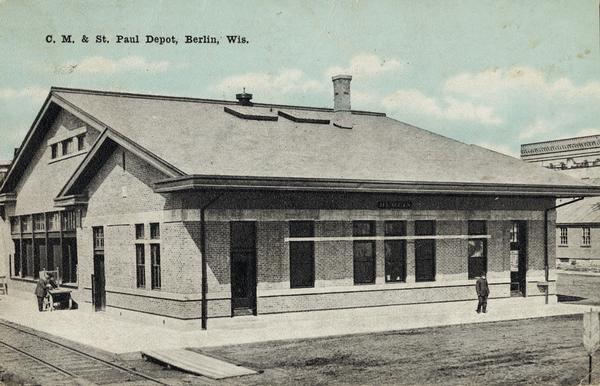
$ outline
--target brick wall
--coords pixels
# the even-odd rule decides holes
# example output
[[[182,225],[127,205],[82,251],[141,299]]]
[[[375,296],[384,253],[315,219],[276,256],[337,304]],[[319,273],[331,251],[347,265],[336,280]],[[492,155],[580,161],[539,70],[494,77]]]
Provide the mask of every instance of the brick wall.
[[[125,150],[118,148],[98,171],[96,175],[88,184],[89,200],[87,208],[87,218],[105,217],[112,214],[122,216],[131,213],[142,213],[156,211],[161,211],[165,208],[166,196],[153,192],[153,183],[158,180],[166,178],[164,174],[152,168],[137,157]],[[123,167],[123,151],[125,155],[125,171]]]
[[[528,271],[535,271],[544,270],[545,265],[544,260],[544,221],[528,221],[527,224],[528,231],[527,232],[527,237]]]
[[[397,288],[390,288],[386,290],[347,292],[333,292],[315,293],[293,296],[266,296],[258,298],[258,313],[263,314],[300,311],[335,309],[392,305],[471,300],[475,301],[476,295],[472,284],[463,286],[443,287]],[[493,297],[506,297],[509,291],[509,285],[503,284],[490,284],[490,291]]]
[[[221,292],[230,292],[230,230],[228,222],[220,221],[206,221],[206,231],[207,239],[206,248],[208,271],[208,284],[210,292],[216,291]]]
[[[467,279],[468,241],[460,239],[441,239],[436,241],[436,278],[442,278]],[[467,221],[436,221],[436,233],[439,235],[451,235],[468,234]]]
[[[315,279],[319,281],[324,281],[341,280],[346,283],[353,283],[353,245],[352,241],[327,241],[315,243]],[[347,221],[317,221],[315,224],[315,235],[319,237],[348,236],[352,236],[352,223]]]
[[[288,223],[283,221],[259,221],[257,224],[257,281],[264,287],[268,287],[274,283],[287,283],[289,289],[289,250],[288,243],[284,243],[284,238],[289,236],[289,232]]]

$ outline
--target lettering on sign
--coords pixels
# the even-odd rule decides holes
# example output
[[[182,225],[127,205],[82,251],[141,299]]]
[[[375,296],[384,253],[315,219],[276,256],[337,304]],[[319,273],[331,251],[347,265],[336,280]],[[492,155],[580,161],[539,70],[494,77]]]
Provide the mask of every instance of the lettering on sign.
[[[583,344],[587,351],[588,355],[592,355],[598,349],[600,345],[600,315],[598,311],[592,311],[583,313],[583,324],[584,328],[583,339]]]
[[[379,209],[408,209],[412,208],[412,202],[410,201],[379,201],[377,205]]]

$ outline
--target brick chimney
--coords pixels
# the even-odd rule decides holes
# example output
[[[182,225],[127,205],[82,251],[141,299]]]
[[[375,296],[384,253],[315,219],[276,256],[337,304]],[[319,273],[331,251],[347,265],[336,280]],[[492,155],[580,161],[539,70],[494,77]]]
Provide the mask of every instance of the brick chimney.
[[[348,75],[337,75],[332,77],[333,84],[334,90],[334,111],[347,111],[351,110],[350,85],[351,79],[352,81],[352,76]]]
[[[351,106],[350,83],[353,77],[349,75],[337,75],[332,77],[334,92],[334,107],[333,109],[335,114],[334,125],[338,127],[352,129]]]

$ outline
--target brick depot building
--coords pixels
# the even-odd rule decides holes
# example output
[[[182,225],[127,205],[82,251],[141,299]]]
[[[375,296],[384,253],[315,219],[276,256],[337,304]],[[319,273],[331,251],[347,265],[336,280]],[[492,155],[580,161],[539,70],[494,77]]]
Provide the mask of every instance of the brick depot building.
[[[334,109],[252,103],[250,94],[239,94],[237,102],[53,88],[23,142],[1,188],[4,239],[10,240],[4,254],[10,287],[31,296],[40,269],[58,269],[63,286],[72,287],[74,300],[79,304],[92,303],[95,309],[134,315],[153,315],[171,324],[183,320],[197,326],[207,318],[375,306],[471,300],[475,298],[473,278],[487,271],[493,298],[523,296],[555,299],[554,270],[555,260],[554,227],[556,198],[600,195],[600,187],[479,147],[468,145],[389,118],[385,114],[350,110],[350,76],[334,77]]]

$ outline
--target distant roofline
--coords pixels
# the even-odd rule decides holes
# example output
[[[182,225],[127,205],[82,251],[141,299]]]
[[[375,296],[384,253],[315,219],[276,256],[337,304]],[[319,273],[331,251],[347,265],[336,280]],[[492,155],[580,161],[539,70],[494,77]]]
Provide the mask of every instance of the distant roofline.
[[[74,93],[98,95],[133,98],[165,100],[183,102],[205,103],[216,104],[223,104],[240,106],[239,102],[237,101],[210,99],[164,95],[135,93],[98,90],[61,87],[52,86],[49,92],[59,92]],[[333,108],[315,107],[307,106],[258,103],[253,102],[252,106],[259,107],[290,108],[291,109],[316,111],[329,112],[334,112]],[[386,113],[358,110],[350,110],[354,114],[386,117]]]
[[[583,139],[595,137],[600,137],[600,131],[599,134],[593,135],[582,136],[565,138],[548,140],[544,141],[537,142],[525,143],[521,144],[521,147],[529,145],[534,145],[548,143],[554,142],[565,141],[576,139]]]

